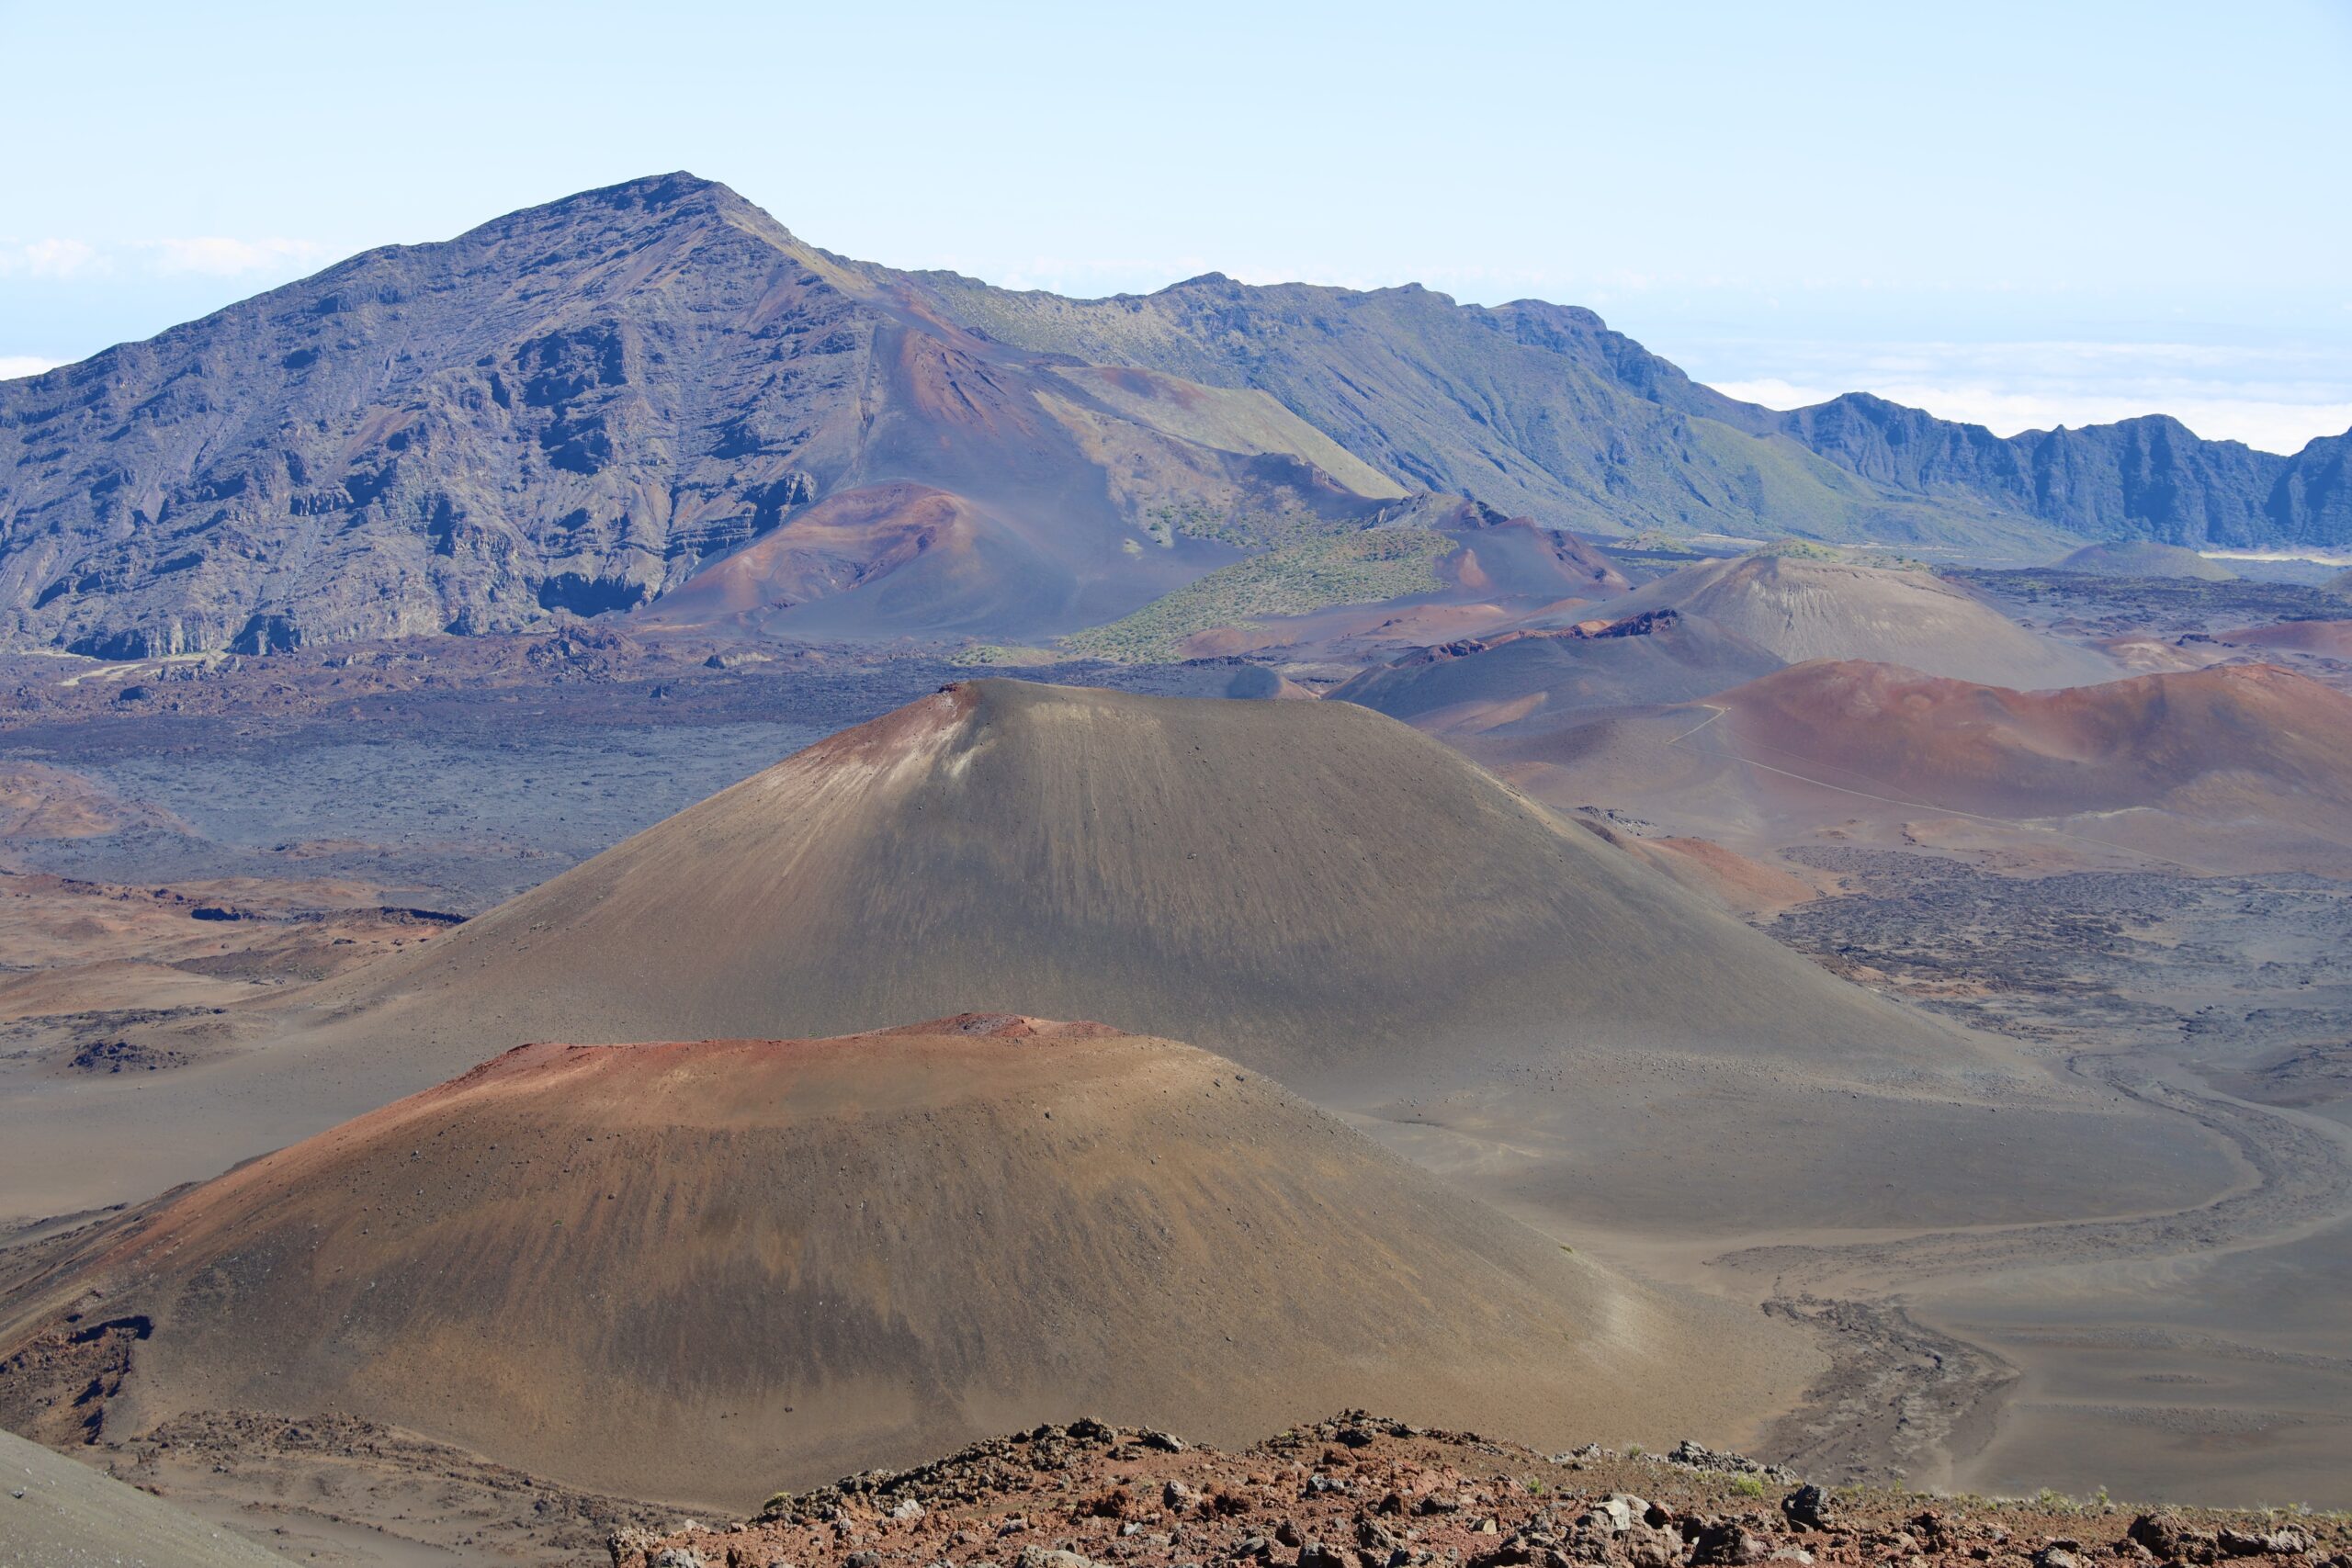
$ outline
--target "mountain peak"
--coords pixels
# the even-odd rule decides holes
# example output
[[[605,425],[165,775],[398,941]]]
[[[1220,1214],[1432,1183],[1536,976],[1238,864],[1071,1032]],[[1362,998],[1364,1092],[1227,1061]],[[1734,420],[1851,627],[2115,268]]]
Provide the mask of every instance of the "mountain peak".
[[[744,198],[723,183],[707,179],[683,169],[663,174],[650,175],[578,193],[548,205],[560,206],[581,203],[598,203],[614,206],[635,205],[657,211],[685,202],[703,199],[746,205]]]
[[[726,185],[682,170],[641,176],[612,185],[583,191],[520,211],[496,222],[507,224],[558,215],[571,216],[594,210],[619,215],[640,214],[649,220],[666,221],[704,213],[718,216],[754,215],[767,220],[767,214]]]

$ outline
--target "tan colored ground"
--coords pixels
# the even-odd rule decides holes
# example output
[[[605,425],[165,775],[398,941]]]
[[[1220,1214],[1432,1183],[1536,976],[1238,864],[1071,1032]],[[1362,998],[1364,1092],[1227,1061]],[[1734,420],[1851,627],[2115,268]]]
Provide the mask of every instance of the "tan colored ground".
[[[2024,692],[1927,676],[1887,664],[1824,660],[1799,665],[1681,706],[1621,713],[1559,728],[1535,721],[1453,737],[1466,751],[1553,805],[1622,804],[1666,831],[1709,838],[1751,854],[1810,838],[2045,852],[2081,865],[2167,863],[2202,874],[2267,870],[2352,871],[2352,695],[2266,663],[2221,665],[2044,692]]]
[[[286,1568],[287,1559],[259,1548],[236,1533],[202,1521],[127,1484],[26,1440],[0,1431],[0,1564],[7,1568]]]
[[[162,824],[169,820],[162,813],[121,800],[78,773],[34,761],[0,762],[0,840],[100,836],[134,824]]]
[[[1421,1420],[1467,1422],[1554,1445],[1596,1429],[1658,1441],[1686,1428],[1731,1433],[1794,1399],[1826,1365],[1802,1334],[1747,1314],[1640,1287],[1464,1197],[1262,1079],[1205,1052],[1091,1026],[975,1015],[839,1041],[519,1048],[462,1077],[236,1170],[158,1208],[63,1235],[40,1249],[0,1316],[0,1420],[43,1440],[131,1443],[194,1412],[347,1413],[469,1447],[576,1486],[746,1507],[772,1488],[912,1457],[1075,1406],[1236,1440],[1264,1425],[1375,1392]]]
[[[2319,621],[2293,621],[2218,633],[2215,639],[2224,645],[2294,650],[2322,655],[2339,660],[2352,660],[2352,620],[2326,620]]]
[[[1823,659],[1866,660],[1900,665],[1942,676],[2034,690],[2114,678],[2115,667],[2094,652],[2023,627],[1962,588],[1927,572],[1764,553],[1691,565],[1609,604],[1609,612],[1621,616],[1665,607],[1700,617],[1792,663]]]
[[[145,998],[141,981],[149,978],[184,990],[207,976],[235,982],[312,980],[446,931],[447,923],[385,908],[380,892],[357,884],[239,878],[196,881],[164,886],[135,886],[41,874],[0,873],[0,946],[11,966],[0,974],[0,1018],[29,1016],[34,1011],[167,1005]]]

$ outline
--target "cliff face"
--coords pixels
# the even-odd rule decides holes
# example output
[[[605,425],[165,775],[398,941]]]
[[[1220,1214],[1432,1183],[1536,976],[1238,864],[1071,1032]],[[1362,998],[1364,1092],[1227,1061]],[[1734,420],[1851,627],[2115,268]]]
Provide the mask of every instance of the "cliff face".
[[[850,507],[873,525],[794,547],[792,581],[838,595],[933,557],[877,618],[854,604],[821,618],[828,635],[950,629],[1032,637],[1109,619],[1224,561],[1308,529],[1361,527],[1416,491],[1460,496],[1553,526],[2053,545],[2061,535],[2239,545],[2352,541],[2345,437],[2285,458],[2199,439],[2169,419],[2002,438],[1860,395],[1783,415],[1722,397],[1583,310],[1535,301],[1468,308],[1420,288],[1250,288],[1212,274],[1148,296],[1081,301],[854,263],[808,246],[724,186],[681,174],[639,180],[510,215],[444,243],[377,250],[153,339],[0,389],[0,644],[130,656],[429,632],[479,633],[645,604],[817,502],[895,483],[947,493],[964,523],[945,545],[864,493]]]
[[[683,566],[747,537],[812,483],[805,468],[760,450],[760,431],[799,426],[817,453],[838,453],[846,436],[820,388],[854,381],[870,354],[874,324],[839,288],[797,257],[788,237],[720,189],[675,179],[643,182],[506,218],[445,244],[383,249],[160,336],[5,389],[6,541],[0,580],[18,642],[52,641],[98,654],[282,646],[292,638],[503,629],[553,607],[594,611],[643,600]],[[752,379],[737,345],[798,361],[793,375]],[[712,333],[714,321],[758,320],[750,333]]]
[[[2352,435],[2316,439],[2292,457],[2260,452],[2233,442],[2201,440],[2177,420],[2157,415],[2073,430],[2030,431],[2004,440],[1983,427],[1955,423],[1865,394],[1852,394],[1781,416],[1782,430],[1858,476],[1900,491],[1928,497],[1951,494],[2039,519],[2068,533],[2096,539],[2143,539],[2185,547],[2341,543],[2352,537],[2352,487],[2346,468]]]

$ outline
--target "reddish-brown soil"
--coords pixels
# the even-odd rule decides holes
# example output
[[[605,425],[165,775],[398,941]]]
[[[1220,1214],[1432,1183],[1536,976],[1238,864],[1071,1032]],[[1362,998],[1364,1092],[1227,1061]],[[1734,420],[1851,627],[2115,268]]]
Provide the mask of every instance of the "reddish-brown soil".
[[[1886,1491],[1821,1491],[1785,1472],[1688,1444],[1659,1459],[1587,1447],[1550,1456],[1506,1443],[1350,1413],[1230,1454],[1088,1419],[988,1441],[911,1471],[856,1476],[805,1495],[779,1495],[756,1520],[658,1534],[625,1529],[612,1540],[615,1568],[892,1568],[1238,1562],[1284,1568],[1568,1568],[1578,1563],[1638,1568],[1739,1568],[1757,1563],[2061,1568],[2100,1563],[2352,1563],[2352,1529],[2341,1516],[2139,1512],[2099,1500],[1996,1504]]]
[[[1549,730],[1525,724],[1453,737],[1465,750],[1538,798],[1561,806],[1614,804],[1658,831],[1714,839],[1749,854],[1814,839],[2055,855],[2073,865],[2155,864],[2209,874],[2283,870],[2352,873],[2352,695],[2271,663],[2230,663],[2034,693],[1925,675],[1912,669],[1853,660],[1814,660],[1672,708],[1601,716]]]
[[[2352,824],[2352,696],[2270,665],[2227,665],[2050,692],[2028,693],[1932,678],[1884,665],[1821,661],[1769,676],[1715,699],[1730,712],[1734,734],[1769,762],[1832,767],[1956,810],[2014,817],[2050,817],[2156,807],[2216,817],[2261,806],[2278,822]]]
[[[2226,645],[2301,651],[2341,659],[2352,659],[2352,620],[2297,620],[2217,633],[2214,640]]]
[[[977,524],[972,503],[933,487],[899,481],[841,492],[795,516],[788,525],[707,569],[639,618],[650,626],[692,626],[729,624],[734,617],[782,609],[835,593],[895,571],[926,552],[969,551]]]

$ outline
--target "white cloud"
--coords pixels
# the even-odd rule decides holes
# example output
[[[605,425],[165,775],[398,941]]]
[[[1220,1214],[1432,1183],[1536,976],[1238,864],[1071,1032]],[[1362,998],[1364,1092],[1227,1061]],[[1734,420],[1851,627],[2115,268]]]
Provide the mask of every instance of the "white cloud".
[[[2163,398],[2008,392],[1981,386],[1894,385],[1873,389],[1896,401],[1920,407],[1940,417],[1984,425],[2004,436],[2026,430],[2103,423],[2155,413],[2169,414],[2208,440],[2236,440],[2261,450],[2291,455],[2315,437],[2343,434],[2352,427],[2352,403],[2309,404],[2212,395]]]
[[[198,275],[230,278],[265,273],[285,275],[312,268],[333,258],[334,248],[316,241],[274,237],[250,240],[219,236],[164,237],[104,248],[75,238],[50,237],[28,240],[0,239],[0,276],[58,280],[117,273],[119,258],[134,270],[159,276]]]
[[[106,262],[96,248],[84,242],[61,236],[25,241],[0,241],[0,276],[22,276],[39,278],[64,278],[104,267]]]
[[[0,355],[0,381],[35,376],[55,367],[60,362],[36,356],[23,355]]]
[[[1765,378],[1750,380],[1719,380],[1712,383],[1715,389],[1737,400],[1777,410],[1788,410],[1817,404],[1838,395],[1836,391],[1797,386],[1779,378]]]
[[[273,238],[247,240],[216,236],[166,238],[142,243],[153,270],[167,274],[194,273],[223,277],[306,266],[329,258],[331,248],[314,241]]]
[[[1849,389],[1868,392],[1950,419],[1984,425],[2004,437],[2026,430],[2102,423],[2154,413],[2170,414],[2204,438],[2236,440],[2267,451],[2292,454],[2313,438],[2352,429],[2352,369],[2327,352],[2187,344],[2090,342],[1841,344],[1782,342],[1711,344],[1707,358],[1732,362],[1747,373],[1715,377],[1711,383],[1731,396],[1779,409],[1808,406]]]

